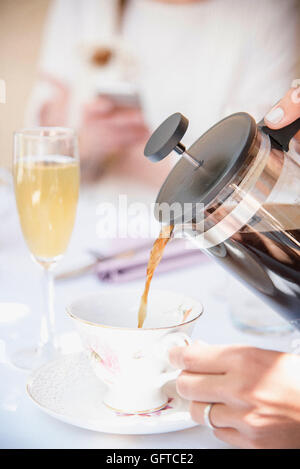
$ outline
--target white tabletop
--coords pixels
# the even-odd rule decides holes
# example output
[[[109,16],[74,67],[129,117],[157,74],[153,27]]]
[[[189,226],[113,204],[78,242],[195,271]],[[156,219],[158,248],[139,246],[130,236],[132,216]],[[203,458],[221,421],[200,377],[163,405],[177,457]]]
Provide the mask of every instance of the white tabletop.
[[[0,448],[7,448],[194,448],[224,448],[229,447],[216,439],[209,429],[200,426],[187,430],[164,434],[135,436],[113,435],[89,431],[60,422],[40,411],[30,400],[25,391],[25,385],[29,374],[18,370],[9,363],[9,357],[11,353],[37,338],[39,321],[39,313],[42,303],[40,288],[39,269],[31,260],[19,230],[13,204],[0,234],[0,416]],[[232,326],[225,294],[227,283],[227,274],[211,260],[192,267],[154,277],[152,287],[180,290],[200,300],[204,305],[205,311],[194,333],[194,337],[212,343],[246,343],[262,347],[289,351],[295,341],[295,335],[291,334],[280,336],[259,336],[240,332]],[[65,305],[76,296],[106,289],[118,290],[128,288],[129,284],[114,284],[100,283],[95,276],[91,275],[80,278],[56,283],[56,300],[57,330],[62,339],[63,348],[66,353],[78,349],[78,341],[71,322],[64,312]],[[100,250],[102,242],[96,238],[96,199],[89,194],[81,198],[77,221],[70,247],[64,261],[64,267],[80,258],[92,244],[98,243]],[[27,305],[31,312],[23,320],[13,321],[3,303],[16,303]],[[143,279],[129,283],[131,288],[143,288]],[[238,290],[231,293],[238,296]]]

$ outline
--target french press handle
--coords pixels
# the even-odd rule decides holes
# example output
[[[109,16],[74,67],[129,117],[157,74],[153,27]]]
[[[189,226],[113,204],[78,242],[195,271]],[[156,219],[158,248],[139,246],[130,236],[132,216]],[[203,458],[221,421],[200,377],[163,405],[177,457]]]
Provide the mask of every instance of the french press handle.
[[[271,143],[273,147],[281,150],[288,151],[290,141],[296,134],[300,129],[300,117],[298,119],[285,127],[278,129],[271,129],[264,124],[264,120],[261,120],[258,125],[264,133],[268,134],[271,140]]]

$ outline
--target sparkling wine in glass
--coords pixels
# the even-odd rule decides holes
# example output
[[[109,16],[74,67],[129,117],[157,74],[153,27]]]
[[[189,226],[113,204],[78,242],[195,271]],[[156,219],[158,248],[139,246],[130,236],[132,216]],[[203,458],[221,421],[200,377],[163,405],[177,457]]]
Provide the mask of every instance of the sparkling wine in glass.
[[[53,269],[66,251],[74,225],[79,189],[79,162],[77,138],[73,129],[53,127],[38,127],[40,128],[26,129],[15,133],[14,140],[14,158],[13,165],[15,196],[22,232],[27,245],[33,258],[43,269],[45,288],[46,310],[42,313],[40,343],[36,348],[19,351],[12,360],[16,366],[29,369],[33,368],[56,356],[58,352],[58,348],[55,327]]]

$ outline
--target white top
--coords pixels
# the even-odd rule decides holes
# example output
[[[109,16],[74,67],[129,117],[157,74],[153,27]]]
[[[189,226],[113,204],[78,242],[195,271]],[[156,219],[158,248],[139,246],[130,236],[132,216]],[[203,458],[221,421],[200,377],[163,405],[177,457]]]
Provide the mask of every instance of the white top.
[[[170,113],[180,111],[189,117],[191,124],[185,142],[190,143],[219,119],[235,111],[247,111],[258,120],[282,96],[295,76],[298,57],[297,42],[298,19],[297,0],[211,0],[182,5],[165,4],[148,0],[129,0],[123,23],[122,37],[118,38],[115,28],[117,0],[54,0],[45,31],[45,37],[40,66],[42,70],[70,84],[77,83],[73,90],[73,99],[78,92],[78,87],[88,89],[88,79],[82,79],[83,50],[93,44],[116,44],[128,53],[138,66],[135,78],[141,97],[149,127],[155,127]],[[35,89],[30,119],[33,120],[34,109],[45,99],[47,92]],[[115,74],[120,74],[120,67],[115,67]]]

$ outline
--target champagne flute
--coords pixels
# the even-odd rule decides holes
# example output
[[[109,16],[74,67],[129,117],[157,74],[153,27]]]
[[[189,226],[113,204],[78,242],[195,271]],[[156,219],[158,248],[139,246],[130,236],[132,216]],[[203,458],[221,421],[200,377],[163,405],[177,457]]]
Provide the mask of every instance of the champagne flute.
[[[40,342],[36,348],[18,351],[11,361],[17,366],[24,369],[32,369],[46,362],[58,354],[58,344],[55,332],[54,289],[53,270],[67,248],[74,225],[79,189],[79,161],[77,137],[73,129],[54,127],[38,127],[31,129],[25,129],[14,134],[14,154],[13,169],[15,194],[20,223],[23,235],[32,257],[43,269],[43,279],[45,291],[45,310],[42,314],[41,323]]]

